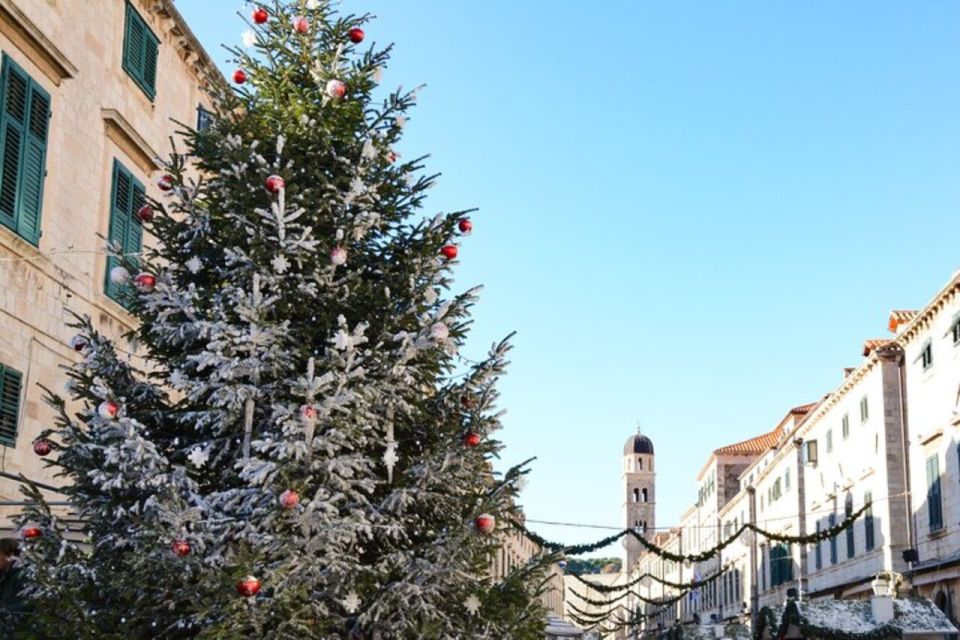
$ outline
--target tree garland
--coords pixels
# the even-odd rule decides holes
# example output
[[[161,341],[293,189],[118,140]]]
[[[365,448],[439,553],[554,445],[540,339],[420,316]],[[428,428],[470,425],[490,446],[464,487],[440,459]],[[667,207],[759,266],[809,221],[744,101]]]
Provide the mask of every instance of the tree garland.
[[[758,624],[754,634],[755,640],[762,640],[764,631],[776,629],[776,638],[783,639],[790,625],[797,626],[803,638],[816,638],[820,640],[886,640],[902,638],[902,629],[890,624],[883,624],[866,633],[847,632],[811,624],[801,613],[798,602],[794,599],[789,599],[785,605],[780,624],[777,624],[776,615],[771,607],[765,607],[760,611]]]
[[[838,535],[853,525],[856,520],[872,507],[872,503],[867,503],[857,511],[848,516],[838,524],[804,536],[794,536],[767,531],[752,523],[745,523],[730,537],[707,550],[696,554],[679,554],[668,551],[649,541],[641,534],[632,529],[625,529],[618,533],[606,537],[596,542],[571,546],[549,541],[526,528],[524,524],[513,521],[513,526],[519,529],[532,540],[542,547],[554,551],[562,551],[568,555],[579,555],[597,550],[615,542],[621,538],[628,535],[639,541],[644,548],[663,559],[679,562],[702,562],[715,557],[741,536],[745,531],[750,530],[771,540],[789,543],[810,544],[830,539]]]

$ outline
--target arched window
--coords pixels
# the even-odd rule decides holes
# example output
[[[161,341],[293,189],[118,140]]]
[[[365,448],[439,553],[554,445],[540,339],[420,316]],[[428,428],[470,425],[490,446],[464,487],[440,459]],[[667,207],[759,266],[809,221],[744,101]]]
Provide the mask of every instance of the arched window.
[[[645,503],[648,502],[648,493],[646,488],[643,488],[641,492],[641,501]]]
[[[638,457],[637,461],[638,465],[638,470],[643,470],[643,461],[642,457]]]
[[[947,616],[952,618],[949,605],[949,601],[946,593],[941,590],[936,594],[934,602],[937,607]]]
[[[633,502],[636,502],[635,503],[640,501],[640,491],[638,488],[634,488],[633,491]]]

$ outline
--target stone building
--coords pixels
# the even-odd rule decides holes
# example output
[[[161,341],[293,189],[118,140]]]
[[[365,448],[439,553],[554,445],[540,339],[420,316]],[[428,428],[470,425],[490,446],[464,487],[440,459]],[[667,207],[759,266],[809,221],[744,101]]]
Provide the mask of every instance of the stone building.
[[[132,326],[134,320],[117,300],[119,291],[108,282],[107,238],[118,243],[125,253],[135,254],[149,241],[135,213],[144,193],[156,196],[157,155],[166,154],[179,122],[194,124],[202,121],[209,101],[202,88],[208,78],[219,78],[217,70],[170,0],[30,0],[0,0],[0,46],[2,50],[0,138],[0,474],[0,500],[19,500],[18,484],[9,478],[20,474],[45,483],[57,482],[32,450],[32,441],[54,418],[38,385],[61,391],[66,380],[60,368],[79,358],[70,345],[69,312],[90,316],[98,330],[116,339]]]
[[[526,565],[529,560],[543,551],[540,546],[516,528],[502,531],[498,534],[502,543],[491,559],[490,575],[493,580],[500,580],[513,571]],[[562,617],[565,612],[564,600],[565,592],[563,573],[559,567],[555,565],[550,568],[541,598],[543,605],[552,613]]]
[[[747,441],[715,450],[697,476],[698,499],[681,517],[678,526],[655,536],[659,547],[695,554],[731,537],[743,523],[754,523],[767,531],[802,537],[827,528],[869,504],[869,509],[846,532],[817,544],[787,544],[746,533],[709,561],[689,565],[669,561],[647,551],[629,569],[632,579],[648,574],[688,583],[720,574],[718,581],[698,587],[669,608],[638,604],[644,610],[661,612],[643,623],[648,630],[674,622],[742,620],[763,606],[782,603],[791,587],[808,599],[867,598],[871,580],[881,571],[901,573],[952,620],[957,620],[960,579],[960,323],[960,275],[958,271],[922,310],[891,312],[888,325],[893,337],[865,340],[859,366],[844,368],[840,384],[818,402],[791,409],[773,430]],[[668,599],[675,590],[650,579],[640,582],[639,594],[655,602]]]
[[[623,451],[624,477],[624,506],[625,528],[634,530],[644,536],[655,530],[655,484],[654,449],[652,441],[638,430],[637,434],[627,439]],[[626,568],[634,565],[643,548],[635,537],[625,537],[622,542],[626,550]]]

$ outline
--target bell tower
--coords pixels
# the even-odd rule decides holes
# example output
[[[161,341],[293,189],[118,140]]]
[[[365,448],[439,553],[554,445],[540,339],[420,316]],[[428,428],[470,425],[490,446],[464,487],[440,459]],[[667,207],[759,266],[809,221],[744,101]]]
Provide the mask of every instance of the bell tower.
[[[631,436],[626,442],[623,449],[624,488],[625,496],[624,508],[625,528],[633,529],[649,540],[655,530],[655,482],[654,449],[652,441],[642,433],[638,425],[636,435]],[[640,542],[631,536],[626,536],[622,539],[626,552],[626,563],[623,570],[629,574],[644,549]]]

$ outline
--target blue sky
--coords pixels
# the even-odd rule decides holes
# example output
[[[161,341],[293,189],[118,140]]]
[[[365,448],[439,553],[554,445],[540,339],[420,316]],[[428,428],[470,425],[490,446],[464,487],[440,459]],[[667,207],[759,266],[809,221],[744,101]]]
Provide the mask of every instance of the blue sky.
[[[427,84],[400,151],[407,155],[432,153],[430,168],[444,173],[428,204],[430,212],[478,206],[474,234],[462,246],[457,286],[485,285],[468,356],[516,329],[510,374],[502,383],[507,463],[537,456],[524,498],[528,518],[622,526],[621,447],[640,419],[657,452],[657,526],[671,526],[696,497],[695,475],[713,448],[770,430],[790,407],[817,399],[839,383],[843,367],[857,364],[863,338],[884,337],[888,310],[922,306],[960,265],[960,4],[953,2],[739,2],[553,1],[343,0],[342,10],[379,16],[367,29],[368,42],[397,44],[385,86]],[[237,44],[244,26],[233,12],[247,8],[240,0],[178,0],[177,5],[211,54],[223,63],[222,43]],[[574,543],[599,538],[601,531],[536,526],[546,536]]]

